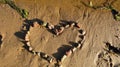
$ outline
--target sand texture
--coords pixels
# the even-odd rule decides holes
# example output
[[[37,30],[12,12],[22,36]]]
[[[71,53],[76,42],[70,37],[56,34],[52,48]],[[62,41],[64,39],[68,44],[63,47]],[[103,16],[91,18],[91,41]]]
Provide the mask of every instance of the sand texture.
[[[104,49],[106,44],[105,42],[111,43],[113,47],[114,46],[118,48],[120,48],[120,21],[116,21],[113,17],[113,15],[110,10],[104,9],[94,9],[87,7],[80,2],[82,1],[86,3],[90,3],[89,2],[88,0],[14,0],[15,4],[20,7],[25,9],[28,10],[29,14],[28,19],[26,22],[16,11],[6,4],[0,4],[0,67],[55,67],[55,66],[38,56],[31,53],[24,47],[25,43],[23,42],[25,37],[26,33],[20,30],[26,29],[23,25],[27,22],[31,23],[35,20],[47,22],[52,24],[55,25],[60,24],[61,20],[66,21],[74,21],[80,24],[80,29],[82,29],[86,31],[85,39],[81,49],[77,49],[72,55],[68,57],[62,62],[62,66],[65,67],[120,67],[120,55],[118,54],[107,53]],[[31,46],[34,50],[39,52],[40,51],[44,52],[56,58],[57,58],[63,54],[66,49],[70,48],[71,42],[75,42],[80,39],[78,36],[78,28],[74,27],[71,27],[64,30],[62,34],[57,36],[52,33],[44,27],[40,26],[32,28],[31,27],[29,31],[30,33],[30,38]],[[120,0],[116,0],[113,5],[116,9],[116,10],[120,11]],[[90,0],[92,1],[94,5],[103,5],[101,4],[105,2],[105,0]],[[110,2],[114,0],[109,0]]]

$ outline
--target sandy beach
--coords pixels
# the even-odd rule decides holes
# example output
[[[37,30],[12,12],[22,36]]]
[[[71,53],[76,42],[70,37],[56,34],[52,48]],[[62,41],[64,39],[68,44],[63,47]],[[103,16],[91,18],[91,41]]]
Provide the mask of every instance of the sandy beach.
[[[49,55],[57,59],[63,55],[66,50],[70,48],[71,44],[71,42],[75,42],[79,40],[79,29],[86,31],[85,39],[83,44],[81,48],[76,50],[73,54],[66,58],[62,63],[62,67],[120,67],[120,55],[115,55],[110,53],[106,53],[104,49],[106,44],[105,42],[107,42],[111,43],[113,47],[114,46],[118,48],[120,48],[120,21],[116,21],[113,17],[113,16],[110,10],[104,9],[94,9],[87,7],[80,2],[82,1],[86,3],[90,3],[89,2],[88,0],[14,0],[15,4],[21,8],[22,8],[26,9],[29,13],[29,17],[28,15],[27,21],[20,16],[17,12],[8,5],[6,4],[0,4],[0,67],[56,67],[52,64],[38,56],[31,53],[24,47],[25,43],[23,42],[25,37],[26,33],[22,31],[25,28],[23,27],[26,22],[30,22],[31,25],[34,21],[34,20],[47,22],[54,25],[58,25],[61,21],[73,21],[77,22],[80,26],[80,28],[73,27],[67,28],[60,35],[56,36],[56,35],[52,33],[44,27],[41,26],[30,28],[29,33],[30,31],[30,40],[31,46],[35,51],[40,52],[44,52]],[[120,0],[116,0],[113,5],[114,8],[118,11],[120,11]],[[101,5],[106,1],[102,0],[91,0],[93,3],[93,5]],[[109,0],[110,3],[114,0]]]

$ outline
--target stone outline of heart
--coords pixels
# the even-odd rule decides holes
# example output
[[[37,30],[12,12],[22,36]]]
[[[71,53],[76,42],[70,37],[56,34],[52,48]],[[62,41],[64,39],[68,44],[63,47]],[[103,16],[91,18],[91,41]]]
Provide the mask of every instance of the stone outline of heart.
[[[77,45],[76,46],[72,46],[73,47],[64,54],[63,57],[61,58],[61,61],[56,59],[57,59],[51,56],[46,54],[46,53],[43,53],[43,52],[37,52],[33,50],[33,48],[31,47],[31,44],[30,44],[30,38],[29,38],[30,37],[30,29],[35,27],[34,26],[38,26],[37,22],[32,23],[34,24],[34,26],[33,27],[31,25],[28,30],[25,36],[25,41],[27,42],[25,43],[28,48],[28,51],[34,54],[34,55],[37,55],[48,61],[49,63],[54,63],[55,65],[57,65],[57,66],[63,66],[61,65],[61,62],[63,62],[67,56],[70,56],[71,54],[76,51],[77,48],[81,48],[82,45],[83,45],[84,40],[86,39],[84,37],[86,33],[85,31],[82,32],[81,33],[82,36],[79,37],[83,37],[84,39],[78,43],[76,43]],[[45,22],[43,24],[41,24],[43,27],[46,27],[47,24]],[[51,27],[49,27],[54,25],[50,25],[47,28],[51,30]],[[75,26],[75,24],[71,24],[72,27],[74,27]],[[67,25],[65,26],[66,28],[71,27]],[[79,26],[76,25],[76,27],[78,27],[79,28]],[[63,33],[63,31],[60,34]],[[59,34],[56,34],[58,36]],[[62,29],[62,30],[64,30]],[[40,25],[40,24],[39,25]]]

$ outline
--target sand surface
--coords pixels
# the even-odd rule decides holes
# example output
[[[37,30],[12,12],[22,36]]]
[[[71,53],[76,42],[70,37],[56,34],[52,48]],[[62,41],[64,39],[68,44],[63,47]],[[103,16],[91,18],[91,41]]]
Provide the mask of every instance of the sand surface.
[[[81,25],[81,29],[85,30],[87,32],[86,36],[85,41],[81,49],[76,51],[72,56],[68,57],[63,63],[63,67],[111,67],[109,63],[109,59],[113,60],[112,61],[113,67],[120,67],[120,56],[110,55],[109,56],[105,55],[105,52],[103,48],[105,47],[105,43],[103,42],[109,42],[113,44],[115,46],[120,48],[120,39],[115,37],[115,35],[120,36],[120,21],[116,21],[110,11],[105,9],[99,9],[95,10],[91,8],[89,8],[80,3],[80,0],[14,0],[16,4],[20,7],[28,10],[29,11],[29,15],[28,19],[30,20],[34,20],[36,18],[43,21],[51,23],[54,25],[58,24],[61,20],[71,21],[75,21],[79,23]],[[23,47],[24,45],[25,44],[20,41],[23,40],[25,34],[21,32],[20,31],[23,25],[24,21],[18,13],[7,5],[3,4],[0,4],[0,67],[49,67],[53,67],[46,61],[39,57],[34,55],[29,52]],[[31,34],[30,35],[30,40],[35,51],[42,51],[46,53],[55,57],[56,57],[62,54],[63,50],[67,49],[70,44],[69,42],[75,42],[78,38],[77,33],[78,35],[78,31],[77,28],[69,28],[64,31],[62,35],[56,36],[54,35],[43,27],[39,27],[41,28],[35,28],[32,30],[30,30]],[[113,5],[119,12],[120,10],[120,0],[117,0]],[[101,5],[104,1],[105,0],[90,0],[96,5]],[[82,0],[87,3],[88,3],[88,0]]]

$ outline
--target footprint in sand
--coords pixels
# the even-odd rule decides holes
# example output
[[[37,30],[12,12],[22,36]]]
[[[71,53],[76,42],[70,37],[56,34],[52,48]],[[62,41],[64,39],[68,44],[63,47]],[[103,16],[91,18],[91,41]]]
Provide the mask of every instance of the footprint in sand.
[[[96,67],[113,67],[112,59],[110,55],[106,52],[105,51],[101,51],[100,53],[99,51],[95,59],[95,63]]]

